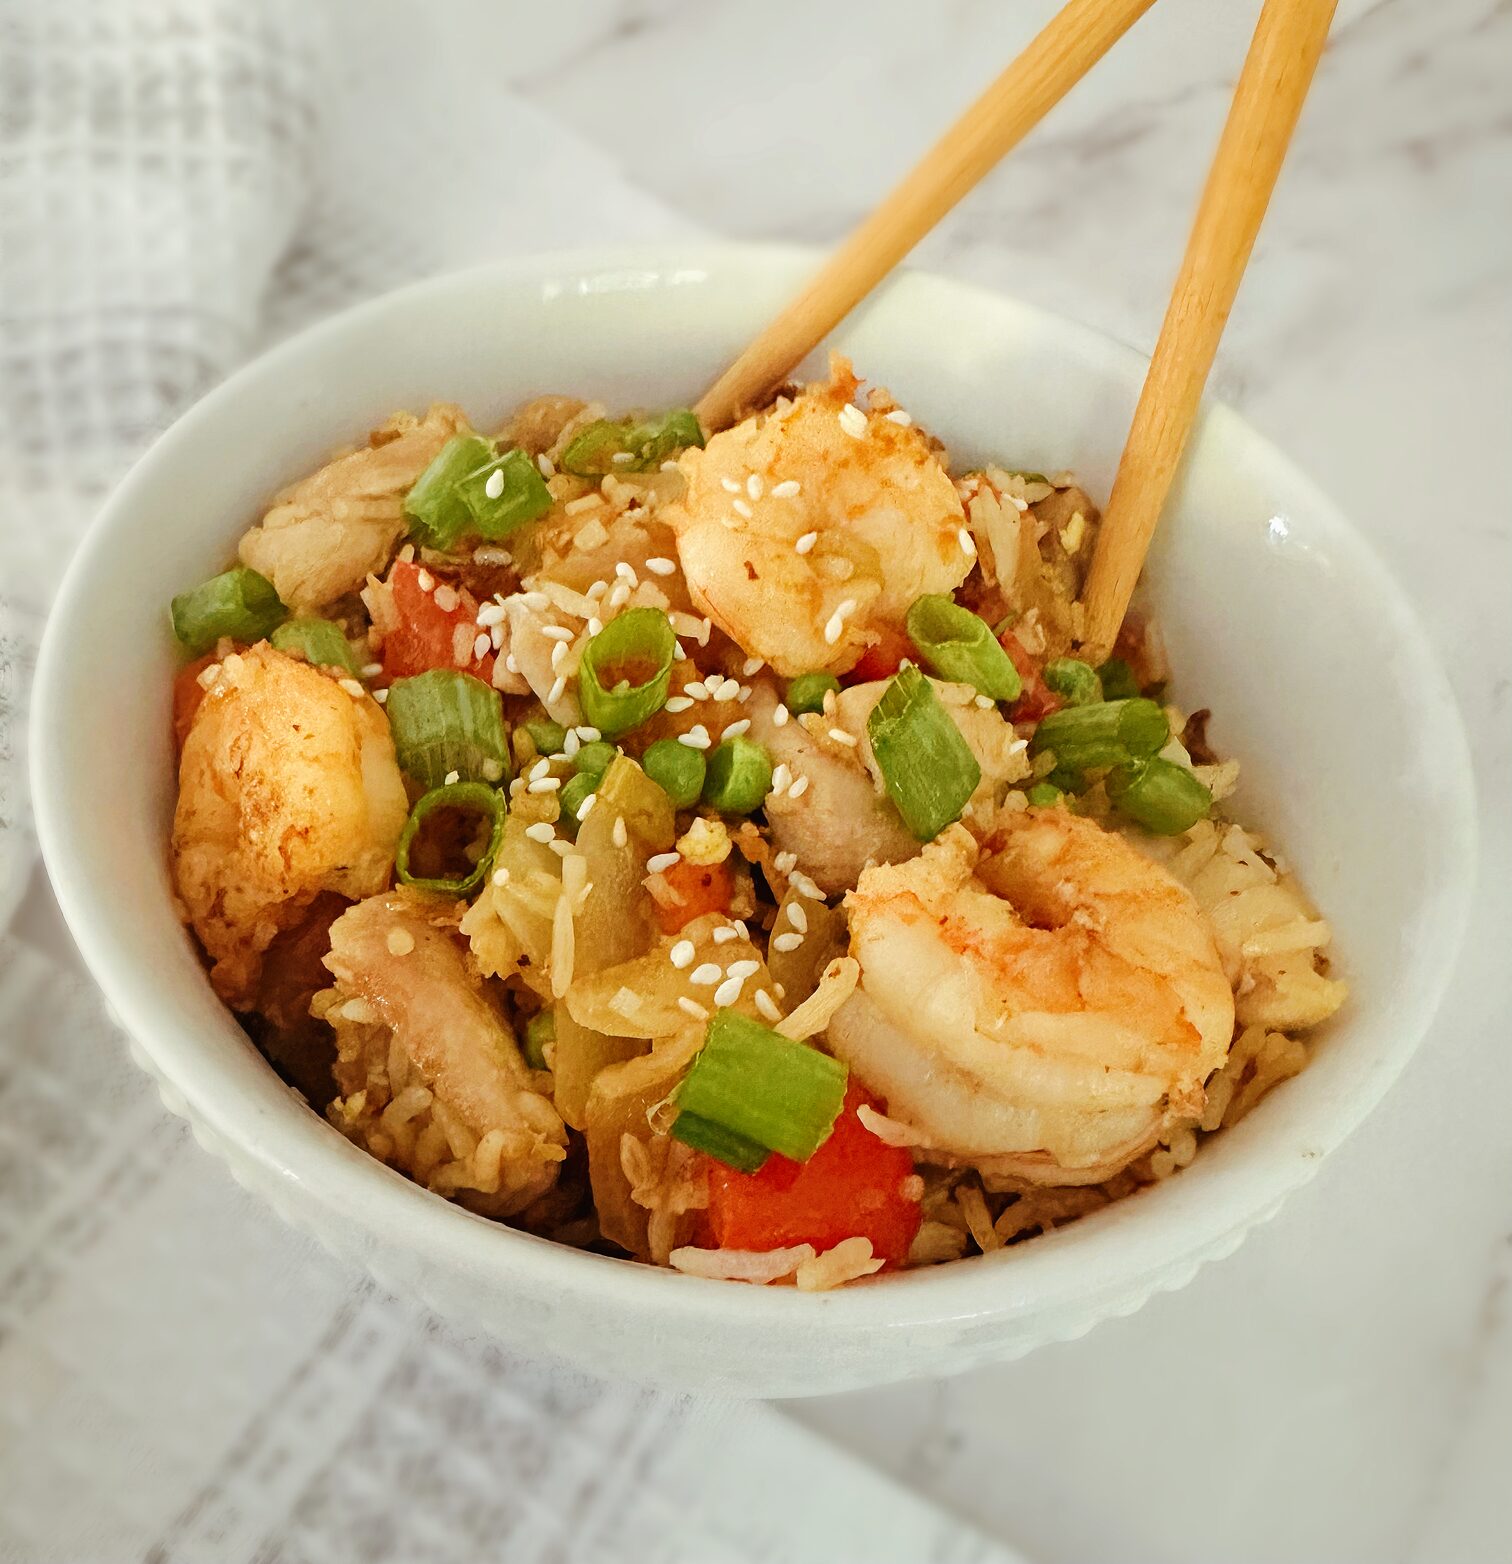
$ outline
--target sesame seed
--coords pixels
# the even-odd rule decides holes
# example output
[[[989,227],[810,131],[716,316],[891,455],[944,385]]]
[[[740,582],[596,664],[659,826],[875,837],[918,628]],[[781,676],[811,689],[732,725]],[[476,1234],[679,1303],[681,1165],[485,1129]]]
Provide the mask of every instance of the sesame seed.
[[[705,962],[694,968],[689,974],[689,982],[698,986],[711,986],[720,982],[724,975],[723,971],[717,964],[710,962]]]
[[[809,777],[801,776],[792,783],[788,793],[789,798],[796,800],[807,791],[809,784]]]
[[[373,697],[376,702],[381,705],[385,705],[389,696],[389,692],[386,688],[374,692]]]
[[[674,944],[670,952],[670,961],[675,968],[684,969],[691,965],[695,955],[695,946],[691,940],[684,939]]]
[[[751,727],[750,719],[742,719],[726,726],[721,732],[719,741],[723,742],[745,734]]]
[[[751,656],[746,659],[742,666],[742,675],[749,677],[761,671],[765,664],[764,660],[757,656]]]
[[[788,906],[788,918],[793,928],[801,934],[808,932],[808,921],[806,912],[800,903],[794,902]]]
[[[726,677],[716,686],[711,685],[711,697],[717,702],[727,702],[735,700],[739,696],[741,687],[738,680]]]
[[[741,491],[741,485],[735,480],[726,476],[721,479],[721,485],[727,492],[738,495]]]
[[[508,884],[511,872],[505,867],[500,867],[494,871],[491,877],[493,886],[502,888]]]
[[[543,636],[554,641],[563,642],[571,642],[574,638],[574,633],[565,627],[554,625],[541,626],[539,632]]]
[[[550,763],[548,759],[542,758],[534,763],[527,774],[528,780],[534,780],[549,773]]]
[[[714,1000],[717,1006],[727,1006],[735,1004],[738,1000],[743,986],[743,979],[730,976],[715,989]]]
[[[616,817],[612,831],[613,845],[619,848],[624,848],[628,843],[628,832],[623,817]]]
[[[340,688],[355,699],[359,699],[366,695],[366,689],[359,681],[349,678],[345,678],[339,681]]]
[[[774,725],[780,727],[786,725],[792,715],[785,704],[778,704],[773,715]]]
[[[551,824],[544,822],[536,822],[526,827],[524,834],[530,839],[540,844],[551,844],[555,838],[555,831]]]
[[[444,785],[450,786],[456,784],[460,779],[460,774],[458,770],[453,769],[446,773],[444,779]]]
[[[730,942],[738,937],[737,930],[732,926],[722,926],[713,930],[712,937],[714,944],[722,944]]]
[[[415,555],[415,546],[411,543],[406,543],[400,550],[397,557],[400,562],[408,563],[413,562]]]
[[[540,453],[535,458],[537,467],[543,477],[548,479],[554,476],[556,471],[554,463],[545,453]]]
[[[753,515],[752,507],[748,502],[742,499],[736,499],[732,504],[732,509],[740,516],[745,519],[750,519]]]
[[[730,964],[728,971],[729,976],[743,980],[755,975],[759,970],[761,963],[755,959],[744,958]]]
[[[831,740],[848,747],[855,747],[857,743],[857,737],[844,729],[836,728],[830,728],[827,733]]]
[[[709,1014],[707,1009],[687,996],[679,996],[677,1002],[679,1008],[694,1018],[703,1020],[708,1018]]]
[[[639,578],[633,567],[623,560],[616,564],[615,569],[616,576],[633,588],[639,585]]]
[[[567,730],[563,740],[562,754],[569,759],[576,755],[582,743],[574,730]]]
[[[845,599],[836,609],[826,624],[824,631],[825,644],[833,645],[839,640],[843,632],[845,618],[856,609],[857,603],[852,599]]]
[[[528,785],[528,791],[532,794],[543,794],[553,792],[560,788],[562,779],[549,775],[532,780]]]
[[[422,567],[417,571],[416,582],[421,591],[429,593],[434,590],[435,584],[434,577]]]
[[[552,647],[550,660],[553,671],[559,670],[562,663],[569,653],[569,648],[567,644],[562,642],[555,642]]]
[[[818,533],[811,530],[800,536],[796,541],[794,547],[797,554],[806,555],[812,550],[817,541]]]
[[[676,566],[674,561],[665,557],[657,556],[645,560],[646,568],[654,574],[660,576],[669,576],[675,572]]]
[[[970,531],[963,525],[958,531],[957,538],[960,547],[968,558],[976,558],[978,550]]]
[[[586,632],[590,638],[599,634],[603,628],[602,620],[595,616],[590,616],[586,622]]]
[[[688,732],[678,736],[677,742],[687,747],[701,750],[709,748],[711,744],[711,739],[706,729],[702,724],[698,724]]]
[[[764,480],[759,473],[753,472],[747,477],[746,489],[751,500],[758,500],[762,497],[765,487]]]
[[[626,465],[635,459],[635,453],[630,451],[620,451],[612,454],[611,459],[612,463],[618,465]]]
[[[793,886],[797,888],[801,894],[815,901],[824,901],[824,895],[813,880],[801,871],[794,869],[790,875],[790,880]]]
[[[839,423],[844,432],[854,438],[860,438],[866,433],[867,421],[865,413],[853,404],[847,403],[838,414]]]
[[[549,844],[550,849],[560,857],[565,858],[573,851],[572,843],[555,837]]]
[[[782,1014],[768,990],[759,988],[753,995],[755,1005],[759,1013],[770,1022],[776,1023],[782,1019]]]
[[[583,495],[563,506],[563,515],[576,515],[598,507],[602,502],[602,496],[595,492]]]
[[[795,497],[800,493],[801,485],[797,480],[788,479],[776,484],[771,491],[772,497],[785,499]]]
[[[489,628],[488,634],[491,646],[496,651],[502,649],[504,640],[504,627],[498,623]]]
[[[668,697],[664,704],[664,710],[675,715],[691,708],[694,702],[691,698],[685,695]]]
[[[684,693],[690,700],[699,701],[709,699],[709,690],[707,684],[702,680],[694,680],[684,685]]]
[[[573,730],[584,743],[591,743],[599,741],[603,736],[600,729],[595,726],[583,724],[579,724]]]
[[[744,919],[734,919],[734,926],[741,938],[749,939],[749,931]]]
[[[979,694],[974,697],[974,704],[979,708],[985,710],[989,710],[993,709],[996,703],[990,696],[983,694]]]
[[[581,822],[585,820],[597,801],[597,793],[589,793],[578,808],[576,812],[576,819]]]
[[[612,589],[607,600],[608,607],[612,609],[618,609],[626,603],[631,593],[631,589],[626,582],[620,581]]]
[[[786,791],[792,780],[791,768],[784,762],[779,764],[774,768],[772,782],[772,792],[779,795]]]
[[[604,580],[597,580],[588,587],[584,595],[591,601],[597,601],[603,597],[608,590],[608,582]]]
[[[903,427],[911,426],[913,421],[910,414],[898,407],[885,415],[888,421]]]
[[[698,641],[701,646],[707,646],[712,632],[712,619],[705,617],[700,620],[699,625]]]
[[[507,671],[512,674],[519,674],[519,669],[517,660],[513,653],[506,654],[505,665]]]
[[[447,584],[437,585],[434,591],[434,600],[437,607],[447,612],[455,610],[459,604],[459,599],[454,589]]]
[[[383,669],[382,663],[378,662],[372,662],[362,666],[361,673],[364,678],[370,678],[375,677],[382,673]]]
[[[797,949],[802,945],[804,937],[800,932],[788,932],[774,937],[771,942],[773,949],[780,953],[788,953]]]
[[[491,473],[485,484],[484,492],[488,499],[497,499],[502,495],[504,487],[504,474],[501,468]]]
[[[531,590],[519,595],[518,599],[526,608],[536,611],[546,610],[550,606],[552,600],[543,592]]]
[[[773,861],[774,867],[779,873],[790,874],[797,867],[797,854],[789,849],[776,854]]]
[[[554,704],[562,699],[566,688],[566,677],[559,674],[550,688],[547,698],[548,704]]]
[[[492,643],[490,635],[486,631],[479,634],[475,639],[473,645],[473,654],[475,659],[481,660],[491,649]]]
[[[647,859],[647,870],[652,873],[660,873],[670,868],[680,861],[680,854],[674,851],[654,855]]]
[[[823,714],[827,717],[833,716],[837,705],[837,696],[833,690],[825,690],[822,705]]]
[[[476,614],[476,622],[481,626],[486,628],[501,624],[506,616],[506,610],[502,604],[496,602],[483,605]]]
[[[674,642],[674,655],[676,661],[680,661],[685,660],[687,655],[681,639]]]

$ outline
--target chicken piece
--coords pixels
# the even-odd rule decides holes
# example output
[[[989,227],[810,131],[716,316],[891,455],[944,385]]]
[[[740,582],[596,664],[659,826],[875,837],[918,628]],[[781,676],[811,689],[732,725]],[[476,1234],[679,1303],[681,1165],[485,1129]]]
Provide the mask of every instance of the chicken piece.
[[[830,1021],[832,1049],[888,1101],[888,1114],[917,1131],[923,1160],[967,1163],[991,1174],[1051,1185],[1102,1182],[1151,1147],[1169,1124],[1201,1114],[1204,1081],[1226,1058],[1234,1030],[1234,1000],[1210,928],[1188,891],[1122,837],[1061,808],[1004,814],[980,847],[960,825],[950,828],[908,865],[868,869],[846,904],[862,986]]]
[[[238,548],[241,561],[270,579],[283,602],[296,612],[312,612],[361,587],[369,574],[381,574],[406,527],[402,499],[452,435],[467,431],[467,420],[458,407],[437,403],[421,419],[400,412],[371,434],[368,444],[336,458],[306,478],[279,493],[263,520],[244,535]]]
[[[173,878],[191,923],[212,962],[211,983],[233,1009],[248,1009],[255,1003],[264,952],[278,933],[300,921],[303,911],[322,890],[356,899],[380,891],[389,883],[395,847],[409,808],[384,712],[367,696],[354,697],[331,677],[260,642],[244,653],[226,656],[195,717],[182,751],[171,850]]]
[[[513,1215],[554,1185],[565,1150],[567,1131],[522,1058],[507,1022],[468,963],[455,931],[454,907],[402,890],[364,900],[336,919],[325,964],[337,981],[316,997],[311,1010],[331,1024],[337,1039],[336,1081],[341,1094],[327,1112],[332,1122],[359,1145],[430,1189],[493,1218]]]
[[[665,507],[694,604],[747,653],[761,657],[784,677],[820,668],[838,673],[851,669],[883,626],[896,627],[920,594],[953,592],[973,563],[962,543],[964,513],[954,485],[925,436],[915,427],[854,405],[858,383],[846,360],[836,357],[830,382],[810,386],[793,401],[751,418],[683,453],[679,463],[688,483],[686,497]]]

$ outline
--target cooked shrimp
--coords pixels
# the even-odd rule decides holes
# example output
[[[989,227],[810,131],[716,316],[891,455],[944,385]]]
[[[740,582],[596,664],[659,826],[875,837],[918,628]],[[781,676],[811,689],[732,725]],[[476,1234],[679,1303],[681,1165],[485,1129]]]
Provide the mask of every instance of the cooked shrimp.
[[[408,413],[397,414],[370,435],[368,444],[335,459],[280,494],[261,522],[244,535],[238,549],[242,562],[270,579],[282,600],[296,611],[311,611],[361,587],[369,573],[381,573],[405,528],[402,504],[405,495],[449,438],[469,427],[458,407],[435,403],[421,420]]]
[[[886,1096],[889,1115],[914,1127],[927,1159],[965,1162],[998,1174],[1050,1185],[1101,1182],[1151,1146],[1170,1118],[1200,1111],[1205,1078],[1222,1063],[1231,1041],[1235,1006],[1210,930],[1188,892],[1119,836],[1061,809],[1003,815],[979,848],[966,828],[952,827],[907,865],[868,869],[846,903],[863,986],[830,1022],[829,1041],[865,1082]]]
[[[567,1132],[548,1098],[538,1091],[504,1018],[467,961],[448,906],[402,890],[370,898],[347,910],[330,928],[331,948],[324,961],[336,984],[316,997],[311,1010],[332,1024],[339,1052],[334,1072],[340,1095],[329,1109],[330,1120],[366,1149],[433,1190],[492,1217],[514,1214],[552,1186],[564,1153]]]
[[[211,963],[215,990],[234,1008],[248,1009],[256,993],[263,953],[279,931],[298,922],[303,909],[323,890],[358,899],[388,885],[396,842],[409,809],[386,719],[371,698],[350,696],[334,679],[261,643],[244,653],[227,656],[201,704],[183,747],[172,839],[172,869],[179,894]]]
[[[689,484],[685,498],[666,507],[691,595],[698,608],[744,649],[788,677],[814,668],[846,672],[874,639],[873,627],[897,624],[920,594],[951,591],[964,579],[973,561],[962,545],[963,507],[945,468],[922,433],[879,412],[864,413],[853,401],[858,383],[845,359],[835,358],[831,380],[711,438],[705,448],[684,451],[680,464]]]

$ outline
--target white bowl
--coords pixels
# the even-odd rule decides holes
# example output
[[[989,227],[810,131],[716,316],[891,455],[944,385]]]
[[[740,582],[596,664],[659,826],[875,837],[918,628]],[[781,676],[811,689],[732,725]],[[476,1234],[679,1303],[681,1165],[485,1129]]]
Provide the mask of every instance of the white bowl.
[[[286,1218],[400,1293],[525,1349],[666,1386],[788,1397],[958,1371],[1079,1335],[1235,1249],[1364,1117],[1403,1068],[1437,1005],[1466,916],[1475,839],[1470,763],[1450,689],[1405,596],[1333,504],[1230,410],[1208,410],[1150,570],[1185,701],[1213,707],[1216,744],[1244,762],[1243,814],[1272,832],[1335,927],[1337,960],[1353,992],[1310,1067],[1168,1183],[1013,1250],[820,1296],[712,1282],[575,1251],[486,1222],[425,1192],[354,1148],[283,1086],[214,995],[173,909],[165,849],[174,792],[167,719],[175,654],[165,619],[169,595],[219,569],[272,491],[396,409],[454,398],[486,424],[525,396],[553,389],[641,406],[688,402],[794,290],[817,256],[785,248],[675,246],[498,264],[414,286],[323,323],[242,370],[183,417],[129,474],[78,551],[51,618],[36,680],[33,780],[39,835],[58,898],[83,954],[173,1112]],[[1075,468],[1095,494],[1106,494],[1143,369],[1139,356],[1081,327],[953,280],[903,273],[860,310],[835,341],[968,463],[995,454],[1037,469]]]

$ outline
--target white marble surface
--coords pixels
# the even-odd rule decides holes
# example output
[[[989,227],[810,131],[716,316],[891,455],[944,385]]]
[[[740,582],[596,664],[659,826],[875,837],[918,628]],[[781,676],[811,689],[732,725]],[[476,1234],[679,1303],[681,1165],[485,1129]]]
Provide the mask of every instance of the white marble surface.
[[[1512,1043],[1508,1023],[1509,722],[1512,446],[1512,9],[1496,0],[1346,1],[1224,347],[1216,385],[1347,505],[1414,593],[1449,668],[1471,731],[1485,807],[1484,874],[1474,932],[1450,1000],[1417,1062],[1381,1111],[1271,1226],[1189,1288],[1083,1340],[967,1380],[796,1405],[793,1412],[1044,1559],[1462,1561],[1512,1558],[1512,1242]],[[500,22],[501,74],[539,106],[606,146],[669,204],[718,233],[825,240],[838,236],[1054,8],[1047,0],[705,6],[683,0],[604,0]],[[1066,310],[1148,348],[1256,6],[1231,0],[1164,0],[1075,95],[921,250],[918,260]],[[1328,676],[1370,679],[1368,666]]]

